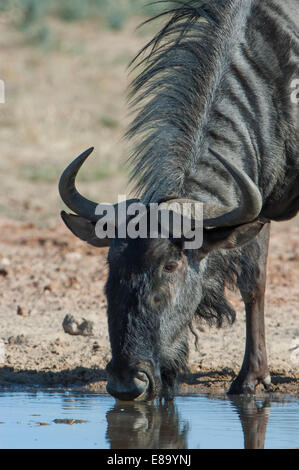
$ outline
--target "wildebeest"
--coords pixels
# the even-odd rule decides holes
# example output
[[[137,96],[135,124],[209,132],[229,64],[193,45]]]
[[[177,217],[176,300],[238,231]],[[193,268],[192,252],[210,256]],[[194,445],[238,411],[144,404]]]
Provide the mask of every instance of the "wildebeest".
[[[233,394],[254,393],[257,384],[261,383],[267,388],[271,382],[265,346],[264,299],[270,220],[285,220],[295,216],[299,209],[298,112],[294,90],[298,71],[298,0],[193,0],[176,2],[163,28],[141,52],[135,62],[141,69],[131,85],[131,99],[138,112],[128,131],[128,136],[133,139],[132,177],[136,184],[136,194],[143,203],[200,201],[204,204],[203,221],[203,246],[197,250],[187,250],[184,238],[124,238],[98,239],[95,233],[95,225],[100,216],[95,215],[96,204],[80,195],[75,188],[75,176],[91,150],[86,151],[68,166],[60,179],[60,194],[65,203],[77,215],[62,213],[63,220],[73,233],[95,246],[110,245],[108,257],[109,273],[106,288],[108,304],[108,321],[112,358],[107,367],[108,377],[107,390],[115,397],[126,400],[150,400],[158,396],[170,399],[175,395],[179,372],[186,367],[188,355],[188,331],[194,319],[202,318],[220,327],[224,320],[233,321],[236,314],[225,298],[225,285],[235,284],[240,290],[246,308],[246,344],[243,364],[229,391]],[[128,206],[137,199],[127,201]]]
[[[188,424],[181,419],[177,406],[172,402],[168,401],[155,406],[151,403],[128,403],[128,404],[116,402],[115,406],[106,413],[107,423],[106,439],[109,441],[111,449],[146,449],[187,449]]]

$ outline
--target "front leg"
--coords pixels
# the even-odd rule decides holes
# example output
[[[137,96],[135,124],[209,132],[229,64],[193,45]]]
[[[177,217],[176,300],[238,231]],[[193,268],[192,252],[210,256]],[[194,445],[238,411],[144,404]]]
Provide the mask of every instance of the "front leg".
[[[232,394],[255,393],[256,386],[261,382],[267,388],[271,385],[271,379],[267,362],[267,357],[265,339],[264,310],[264,304],[266,277],[266,271],[270,229],[270,223],[266,223],[257,238],[257,242],[259,247],[259,255],[256,257],[252,256],[250,262],[255,273],[253,285],[240,286],[240,291],[245,304],[246,314],[246,342],[245,353],[241,369],[237,377],[232,383],[228,393]]]

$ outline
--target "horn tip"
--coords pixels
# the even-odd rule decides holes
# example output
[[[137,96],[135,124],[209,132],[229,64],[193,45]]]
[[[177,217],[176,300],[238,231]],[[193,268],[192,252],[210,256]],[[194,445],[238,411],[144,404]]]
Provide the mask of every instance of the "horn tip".
[[[94,148],[93,146],[91,147],[86,150],[81,154],[80,154],[79,158],[84,160],[93,152]]]
[[[72,231],[72,229],[70,225],[70,221],[72,218],[72,216],[75,217],[74,214],[70,214],[62,210],[60,213],[62,219],[65,225]]]

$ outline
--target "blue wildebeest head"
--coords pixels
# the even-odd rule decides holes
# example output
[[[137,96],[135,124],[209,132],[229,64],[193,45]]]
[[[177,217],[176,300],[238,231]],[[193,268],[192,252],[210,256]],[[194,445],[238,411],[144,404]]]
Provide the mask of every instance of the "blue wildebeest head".
[[[97,238],[96,225],[101,218],[98,214],[100,206],[80,195],[75,188],[75,178],[79,168],[93,149],[89,149],[72,162],[63,173],[60,182],[60,193],[63,200],[76,215],[62,212],[62,218],[70,230],[80,238],[95,246],[110,246],[108,256],[109,274],[105,289],[108,303],[108,321],[112,358],[107,367],[108,377],[107,390],[115,397],[124,400],[150,400],[158,396],[172,399],[175,392],[179,372],[186,368],[188,352],[188,328],[191,324],[202,297],[202,288],[205,275],[205,261],[210,252],[222,248],[235,248],[247,242],[258,233],[263,224],[255,219],[260,212],[261,200],[259,192],[248,176],[216,154],[218,159],[238,183],[242,196],[242,204],[238,207],[227,207],[203,204],[203,241],[200,249],[186,249],[186,241],[184,237],[152,238],[150,235],[144,238],[119,237],[117,216],[115,237]],[[130,200],[126,202],[127,207],[137,200]],[[175,198],[168,198],[166,204],[173,202]],[[183,199],[175,199],[180,204],[187,201]],[[119,210],[116,204],[113,209]]]

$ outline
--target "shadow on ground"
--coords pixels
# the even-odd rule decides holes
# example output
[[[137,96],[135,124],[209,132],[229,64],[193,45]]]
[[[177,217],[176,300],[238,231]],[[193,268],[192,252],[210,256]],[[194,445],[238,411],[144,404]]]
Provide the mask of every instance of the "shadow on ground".
[[[73,369],[67,369],[58,371],[44,370],[39,371],[33,370],[18,370],[8,366],[0,367],[0,386],[15,386],[13,385],[28,386],[37,385],[41,387],[69,387],[78,386],[82,387],[87,385],[93,387],[96,383],[101,388],[98,384],[102,384],[103,390],[105,389],[106,374],[103,369],[77,367]]]
[[[37,370],[19,370],[9,366],[5,366],[0,369],[0,387],[26,386],[53,387],[68,387],[85,389],[91,391],[102,392],[106,393],[106,384],[107,376],[105,369],[77,367],[73,369],[66,369],[57,371],[47,370],[35,371]],[[236,376],[235,372],[231,369],[225,368],[221,370],[204,370],[197,373],[187,373],[180,377],[180,393],[185,394],[199,393],[218,394],[227,392],[232,381]],[[257,386],[257,393],[282,393],[295,395],[299,395],[299,374],[287,375],[281,372],[272,372],[272,384],[269,392],[265,392],[262,386]]]
[[[212,393],[227,392],[231,383],[237,375],[232,369],[226,368],[219,370],[204,370],[197,373],[192,373],[186,374],[181,377],[180,393]],[[268,392],[265,391],[262,385],[259,385],[256,390],[257,394],[279,393],[283,393],[295,395],[299,395],[299,374],[286,374],[280,371],[271,371],[272,384]]]

